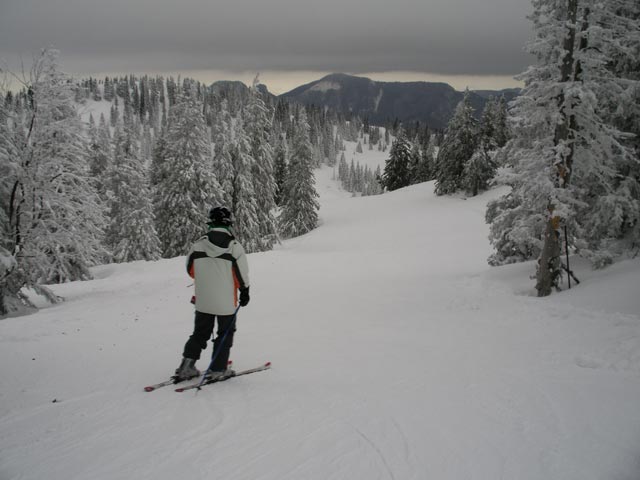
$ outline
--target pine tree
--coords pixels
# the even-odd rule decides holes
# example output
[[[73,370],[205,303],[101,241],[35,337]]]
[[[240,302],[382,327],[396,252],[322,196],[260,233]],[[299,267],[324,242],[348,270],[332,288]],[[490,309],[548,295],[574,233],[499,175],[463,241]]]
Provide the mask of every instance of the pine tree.
[[[253,183],[254,159],[251,154],[251,140],[246,133],[241,118],[234,121],[232,137],[231,162],[233,166],[233,176],[231,190],[232,211],[235,221],[233,231],[248,253],[260,251],[261,246],[261,234],[259,216],[259,209]]]
[[[630,42],[638,42],[629,32],[638,30],[638,19],[624,15],[624,7],[637,10],[632,1],[596,3],[590,0],[570,0],[566,5],[548,0],[534,2],[533,22],[537,39],[528,46],[529,52],[537,56],[539,63],[522,74],[526,87],[512,105],[514,138],[505,147],[512,166],[500,179],[512,187],[511,193],[488,205],[487,218],[491,225],[491,239],[497,251],[490,261],[496,264],[539,256],[536,288],[542,297],[558,287],[562,274],[560,241],[562,232],[570,232],[569,242],[598,264],[611,257],[608,242],[624,235],[630,219],[637,218],[638,204],[628,182],[637,183],[626,174],[623,165],[628,164],[633,154],[623,140],[623,135],[607,116],[611,104],[627,97],[623,93],[638,83],[621,79],[610,67],[609,60],[618,56],[629,59]]]
[[[438,153],[436,164],[436,183],[435,190],[437,195],[450,194],[464,188],[464,166],[470,160],[477,148],[478,123],[473,114],[473,109],[470,102],[468,89],[463,99],[457,106],[454,114],[448,124],[443,143]]]
[[[105,77],[103,91],[103,97],[105,101],[109,101],[110,103],[113,99],[114,97],[114,91],[113,84],[110,78],[109,77]]]
[[[462,186],[471,196],[475,196],[482,191],[487,190],[490,180],[495,176],[496,166],[494,159],[496,151],[486,150],[481,147],[475,152],[469,160],[465,163],[463,171],[463,181]]]
[[[429,181],[434,179],[435,171],[435,146],[432,140],[428,144],[423,150],[419,152],[419,160],[412,175],[414,183],[420,183]]]
[[[271,121],[271,115],[262,99],[258,90],[258,77],[256,77],[250,93],[248,104],[243,114],[245,131],[250,140],[251,146],[250,154],[253,158],[252,167],[254,192],[256,196],[257,210],[260,235],[258,241],[258,251],[270,250],[276,240],[276,224],[274,214],[276,207],[275,201],[277,186],[275,180],[273,161],[273,149],[269,141],[272,126]]]
[[[284,192],[286,181],[288,177],[287,146],[284,136],[281,136],[277,144],[275,152],[275,164],[274,164],[276,187],[277,185],[276,194],[276,205],[281,206],[284,199]]]
[[[490,180],[494,178],[497,167],[496,159],[498,146],[498,135],[504,135],[504,130],[503,126],[499,124],[499,105],[493,97],[486,103],[478,130],[479,134],[476,150],[468,161],[465,163],[462,176],[462,186],[471,196],[475,196],[482,191],[487,190],[489,185]],[[500,129],[501,133],[497,133]]]
[[[89,135],[90,143],[89,166],[90,175],[94,180],[97,192],[103,200],[106,193],[105,180],[105,176],[110,163],[111,154],[111,143],[110,132],[103,114],[101,114],[98,126],[94,124],[90,124]]]
[[[162,255],[166,258],[185,254],[193,241],[203,233],[208,210],[219,203],[220,187],[211,168],[211,151],[208,132],[201,107],[192,94],[176,95],[176,102],[170,109],[167,127],[157,154],[161,154],[163,158],[157,158],[154,170],[154,179],[156,183],[154,195],[155,201],[156,228],[162,245]]]
[[[221,188],[221,195],[220,199],[223,205],[227,206],[233,211],[234,180],[235,176],[232,158],[233,138],[233,121],[229,113],[226,99],[221,102],[220,109],[216,117],[212,126],[212,132],[214,143],[214,160],[213,165],[215,173]]]
[[[117,96],[115,102],[115,103],[111,105],[110,110],[110,123],[112,127],[115,127],[117,123],[119,116],[118,107],[118,103]]]
[[[507,104],[504,96],[501,96],[495,108],[494,119],[494,139],[497,147],[500,148],[504,147],[508,141],[510,137],[509,129],[507,121],[508,117]]]
[[[114,136],[114,154],[113,161],[109,169],[108,181],[110,202],[109,218],[110,222],[106,232],[106,242],[110,246],[115,262],[129,262],[137,260],[157,260],[160,256],[161,251],[160,244],[154,223],[153,205],[144,164],[141,160],[135,130],[131,125],[127,126],[120,123],[116,128]]]
[[[408,186],[410,182],[411,146],[402,127],[399,127],[397,136],[392,145],[390,153],[390,157],[386,162],[382,179],[382,184],[387,190],[391,191]]]
[[[279,219],[280,231],[286,239],[304,234],[317,227],[319,204],[317,200],[318,194],[315,188],[315,181],[312,166],[312,147],[309,138],[309,129],[304,108],[302,108],[297,122],[290,161],[289,176],[286,186],[284,205]]]

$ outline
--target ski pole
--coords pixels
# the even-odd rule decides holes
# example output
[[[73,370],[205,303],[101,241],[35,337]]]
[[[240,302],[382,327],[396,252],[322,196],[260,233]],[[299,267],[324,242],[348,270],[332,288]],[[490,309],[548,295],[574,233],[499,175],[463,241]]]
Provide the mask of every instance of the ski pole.
[[[211,361],[208,367],[205,371],[200,382],[197,387],[198,389],[201,387],[205,380],[207,372],[209,372],[221,349],[228,335],[234,327],[237,318],[237,314],[240,308],[240,304],[234,312],[232,320],[229,326],[226,330],[222,336],[219,344],[219,348],[216,350],[214,346],[214,352],[213,352]],[[215,339],[213,344],[215,345]]]

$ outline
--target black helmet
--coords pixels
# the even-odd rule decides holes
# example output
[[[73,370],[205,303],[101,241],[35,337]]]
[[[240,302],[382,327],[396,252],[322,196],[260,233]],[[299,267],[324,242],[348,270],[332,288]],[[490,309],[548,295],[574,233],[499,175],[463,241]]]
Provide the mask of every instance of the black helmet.
[[[232,225],[231,212],[225,207],[218,207],[212,208],[209,212],[209,226],[226,226],[228,227]]]

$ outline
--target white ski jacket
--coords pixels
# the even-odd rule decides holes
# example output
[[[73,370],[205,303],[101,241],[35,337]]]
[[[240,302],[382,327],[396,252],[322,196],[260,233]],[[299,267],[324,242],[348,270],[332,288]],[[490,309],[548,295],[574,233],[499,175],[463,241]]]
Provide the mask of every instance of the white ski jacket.
[[[188,273],[195,281],[195,307],[198,312],[216,315],[232,315],[236,309],[238,303],[237,290],[249,287],[249,275],[247,258],[243,247],[226,228],[212,228],[207,234],[196,241],[191,248],[186,263]]]

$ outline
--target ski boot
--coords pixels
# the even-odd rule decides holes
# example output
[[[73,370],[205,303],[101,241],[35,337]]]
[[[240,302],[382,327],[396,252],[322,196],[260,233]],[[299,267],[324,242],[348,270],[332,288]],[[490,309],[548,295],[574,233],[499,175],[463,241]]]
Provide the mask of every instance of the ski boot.
[[[207,371],[204,375],[205,381],[210,381],[217,380],[223,378],[227,378],[231,377],[235,375],[235,371],[230,368],[225,369],[227,370],[219,371]]]
[[[191,378],[197,377],[200,375],[200,371],[195,368],[195,364],[196,360],[187,358],[183,358],[179,367],[176,369],[174,378],[179,381],[187,380]]]

